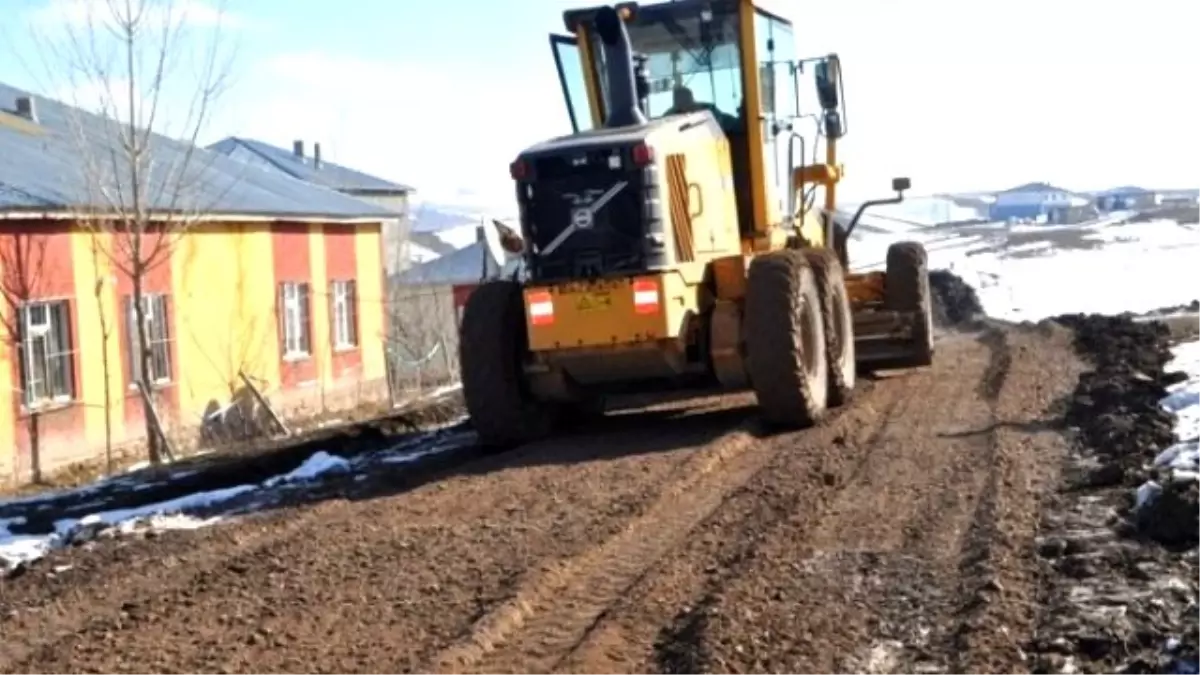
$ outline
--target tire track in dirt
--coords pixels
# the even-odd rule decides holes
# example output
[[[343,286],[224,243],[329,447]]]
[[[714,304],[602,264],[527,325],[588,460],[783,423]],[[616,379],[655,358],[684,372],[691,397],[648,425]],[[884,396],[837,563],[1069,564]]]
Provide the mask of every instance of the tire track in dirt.
[[[982,392],[1005,389],[1007,382],[997,379],[993,350],[966,335],[941,345],[936,367],[877,383],[877,395],[854,405],[882,407],[890,394],[895,408],[879,419],[877,430],[860,418],[858,429],[843,430],[842,462],[830,485],[805,481],[807,464],[799,454],[782,453],[695,531],[691,541],[654,569],[600,619],[597,626],[555,670],[625,672],[770,671],[886,670],[899,667],[900,657],[911,666],[935,670],[948,661],[940,637],[952,632],[960,582],[956,567],[990,469],[984,464],[993,414]],[[1058,343],[1032,366],[1025,368],[1010,399],[1027,394],[1042,367],[1056,383],[1069,382],[1060,364],[1070,360],[1070,350]],[[898,656],[886,650],[869,662],[880,641],[894,635],[914,644],[909,653]],[[924,627],[913,625],[923,611],[932,614]],[[1045,403],[1037,396],[1023,414]]]
[[[1084,367],[1073,349],[1073,333],[1059,325],[1044,323],[1037,326],[1012,329],[991,337],[993,356],[992,377],[984,391],[990,406],[991,420],[987,430],[991,471],[971,530],[964,545],[962,581],[959,592],[961,601],[946,660],[954,672],[1019,672],[1032,668],[1021,646],[1032,635],[1036,625],[1036,602],[1039,574],[1036,541],[1041,510],[1058,481],[1061,462],[1071,441],[1063,432],[1064,403]],[[1007,380],[1033,384],[1017,387],[1003,386]]]
[[[723,503],[727,496],[764,468],[785,441],[780,437],[764,439],[743,431],[734,438],[712,446],[688,462],[681,478],[668,486],[650,508],[618,534],[576,558],[556,564],[522,586],[511,600],[482,618],[463,639],[433,658],[432,667],[442,672],[537,672],[558,671],[563,658],[571,653],[602,618],[607,610],[665,554],[679,545],[684,537]],[[835,411],[819,428],[800,434],[828,434],[847,410]],[[870,382],[863,382],[864,390],[870,389]]]
[[[838,475],[818,459],[825,455],[823,449],[834,444],[846,431],[871,428],[862,422],[863,410],[870,419],[878,418],[872,407],[871,383],[865,382],[858,398],[851,408],[843,408],[816,429],[761,440],[748,438],[746,446],[715,448],[713,453],[723,461],[699,464],[690,478],[666,492],[658,504],[618,537],[608,541],[574,562],[570,570],[555,577],[536,581],[502,614],[502,622],[488,622],[442,656],[436,666],[449,670],[546,672],[563,670],[564,661],[620,598],[647,573],[663,554],[677,547],[691,530],[721,506],[724,501],[783,452],[801,451],[794,444],[801,438],[810,452],[812,480],[821,483],[834,481]]]
[[[988,468],[985,481],[968,529],[960,546],[958,573],[958,605],[953,630],[948,638],[952,670],[962,672],[971,659],[969,634],[972,629],[972,619],[982,605],[988,601],[987,594],[1000,590],[990,572],[988,562],[991,552],[991,540],[995,537],[998,518],[998,462],[1000,451],[994,429],[997,423],[996,404],[1012,366],[1011,348],[1006,334],[998,330],[989,330],[980,339],[991,351],[990,363],[979,388],[979,396],[988,403],[987,434],[980,434],[984,441],[984,451],[982,461]]]
[[[871,663],[853,663],[853,656],[863,645],[878,641],[877,636],[921,637],[933,624],[953,585],[956,542],[968,523],[978,483],[980,442],[960,432],[977,428],[986,417],[987,406],[972,394],[984,379],[987,358],[973,336],[962,336],[942,345],[936,367],[911,373],[898,385],[907,403],[885,422],[886,433],[855,450],[867,457],[867,471],[852,485],[832,498],[829,506],[812,525],[804,523],[804,514],[792,514],[790,537],[775,537],[756,558],[754,568],[732,578],[723,592],[732,596],[722,607],[737,607],[736,598],[747,596],[749,605],[765,613],[764,598],[773,598],[760,583],[742,581],[756,576],[779,580],[778,559],[803,561],[781,593],[781,598],[797,599],[800,609],[787,613],[796,645],[789,653],[755,657],[755,652],[767,651],[763,636],[739,630],[726,610],[717,614],[710,641],[723,645],[713,651],[711,669],[794,669],[801,672],[813,670],[871,669]],[[763,617],[768,631],[787,631],[778,618]]]
[[[673,547],[679,534],[719,503],[726,491],[758,469],[757,455],[744,453],[756,441],[749,433],[740,433],[697,459],[685,478],[671,485],[645,514],[612,538],[576,559],[552,563],[519,589],[513,598],[481,619],[463,641],[448,648],[433,660],[440,671],[463,672],[495,672],[485,658],[500,647],[496,661],[503,663],[506,653],[518,652],[522,667],[531,671],[544,669],[538,658],[577,641],[576,634],[587,627],[649,562]],[[522,630],[521,642],[501,645],[515,630]]]
[[[885,442],[891,421],[908,418],[910,411],[921,404],[921,397],[905,395],[914,373],[880,380],[872,393],[856,397],[848,413],[820,433],[795,434],[779,439],[772,461],[700,526],[679,556],[673,556],[651,569],[646,578],[628,593],[629,598],[607,613],[596,630],[579,643],[577,650],[555,665],[554,671],[649,671],[656,668],[672,672],[697,672],[707,661],[703,654],[673,648],[690,634],[702,633],[707,612],[717,601],[724,585],[754,564],[763,543],[780,536],[794,537],[794,532],[782,532],[789,527],[808,527],[820,520],[833,495],[857,483],[871,461],[871,454],[857,450]],[[653,598],[660,611],[647,615],[641,598]],[[783,475],[796,480],[782,487],[775,477]],[[657,638],[659,652],[656,657],[648,651]],[[660,627],[669,623],[673,625],[660,635]],[[678,607],[684,607],[682,614],[672,616]]]

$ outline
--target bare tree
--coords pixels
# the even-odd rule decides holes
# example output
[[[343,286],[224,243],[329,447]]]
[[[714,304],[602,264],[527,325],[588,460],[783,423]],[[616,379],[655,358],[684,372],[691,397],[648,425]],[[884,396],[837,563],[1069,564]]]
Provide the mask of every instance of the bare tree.
[[[68,113],[70,130],[80,164],[83,193],[79,196],[88,213],[79,224],[109,244],[99,249],[118,273],[131,281],[130,361],[136,384],[147,394],[145,419],[150,461],[161,463],[165,434],[155,424],[152,398],[154,363],[146,295],[148,275],[169,259],[184,233],[208,216],[231,185],[215,185],[206,170],[214,158],[195,145],[228,81],[232,60],[221,57],[223,8],[206,6],[206,39],[192,40],[188,33],[190,4],[177,4],[171,0],[96,0],[86,4],[83,20],[67,21],[58,39],[43,41],[43,53],[51,57],[51,71],[66,77],[77,112]],[[181,70],[189,66],[195,70],[188,79]]]

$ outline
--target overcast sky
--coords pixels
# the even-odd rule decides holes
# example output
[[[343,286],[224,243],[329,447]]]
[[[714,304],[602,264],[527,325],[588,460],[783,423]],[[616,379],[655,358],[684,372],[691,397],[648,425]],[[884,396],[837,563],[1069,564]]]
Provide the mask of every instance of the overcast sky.
[[[885,192],[892,175],[910,175],[916,193],[1004,188],[1041,179],[1079,190],[1134,183],[1160,187],[1200,187],[1200,118],[1195,100],[1199,59],[1194,33],[1200,13],[1197,3],[1174,0],[1142,0],[1136,3],[1086,3],[1063,0],[906,0],[772,1],[797,24],[797,53],[810,56],[836,50],[842,55],[850,129],[840,152],[848,170],[844,194],[852,199]],[[561,10],[582,3],[565,0],[520,0],[509,3],[479,0],[229,0],[223,31],[226,46],[236,47],[237,77],[207,126],[202,141],[238,134],[289,148],[294,138],[321,142],[326,158],[417,187],[435,198],[461,191],[482,193],[487,201],[510,200],[507,164],[522,147],[570,130],[545,35],[562,30]],[[45,35],[81,14],[78,0],[5,0],[5,8],[20,18],[0,34],[0,81],[61,96],[69,86],[46,77],[28,26]],[[214,14],[199,0],[188,0],[189,41],[207,38]]]

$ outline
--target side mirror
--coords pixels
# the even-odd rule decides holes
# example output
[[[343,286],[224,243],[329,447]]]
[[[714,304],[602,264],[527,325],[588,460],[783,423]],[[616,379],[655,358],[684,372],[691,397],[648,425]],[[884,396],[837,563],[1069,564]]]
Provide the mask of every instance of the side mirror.
[[[836,110],[839,105],[839,88],[841,81],[840,66],[836,56],[832,56],[819,62],[814,69],[815,84],[819,101],[823,110]]]
[[[911,188],[911,180],[907,177],[897,177],[892,179],[892,189],[899,194]]]

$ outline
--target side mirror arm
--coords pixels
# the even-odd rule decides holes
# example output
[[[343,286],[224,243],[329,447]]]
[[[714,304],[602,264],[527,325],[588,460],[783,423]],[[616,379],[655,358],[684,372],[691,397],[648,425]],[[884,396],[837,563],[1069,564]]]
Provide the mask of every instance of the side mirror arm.
[[[903,192],[911,187],[911,181],[907,178],[895,178],[892,182],[892,186],[896,193],[894,197],[865,201],[860,205],[848,226],[845,233],[845,237],[849,238],[856,226],[867,209],[875,206],[890,205],[902,203],[904,198]]]

